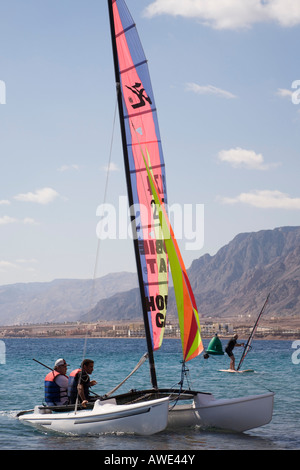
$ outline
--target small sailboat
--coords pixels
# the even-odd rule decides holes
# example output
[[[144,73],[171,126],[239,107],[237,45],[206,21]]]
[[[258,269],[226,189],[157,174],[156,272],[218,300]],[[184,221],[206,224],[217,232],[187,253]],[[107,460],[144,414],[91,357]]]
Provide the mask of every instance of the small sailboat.
[[[212,394],[192,390],[184,386],[185,366],[186,362],[196,358],[203,351],[198,310],[182,257],[168,217],[167,202],[166,175],[156,109],[146,58],[133,20],[124,0],[108,0],[113,55],[125,170],[134,246],[147,346],[147,353],[152,388],[145,390],[135,390],[119,395],[113,394],[119,386],[94,404],[92,410],[63,411],[50,409],[50,413],[43,407],[37,407],[32,414],[21,414],[19,418],[38,425],[65,432],[73,432],[77,429],[81,432],[97,432],[122,428],[123,432],[153,433],[168,427],[180,430],[184,426],[204,425],[240,432],[266,424],[272,419],[274,392],[254,396],[216,400]],[[168,296],[169,266],[172,275],[180,327],[183,359],[180,385],[178,389],[162,389],[158,387],[154,354],[161,347],[165,328]],[[139,420],[148,420],[145,429]]]
[[[205,425],[236,431],[245,431],[268,423],[272,418],[274,394],[270,392],[260,395],[224,400],[217,400],[210,394],[184,388],[185,363],[196,358],[203,351],[198,310],[183,260],[168,217],[167,202],[166,173],[158,124],[157,113],[147,62],[134,22],[124,0],[108,0],[115,74],[128,196],[134,237],[134,245],[148,352],[152,390],[132,392],[114,397],[121,403],[136,396],[168,396],[171,403],[168,418],[168,426],[180,429],[184,426]],[[158,350],[162,344],[165,325],[168,295],[168,276],[169,266],[172,275],[181,335],[183,361],[180,385],[178,390],[158,388],[154,356],[154,351]]]

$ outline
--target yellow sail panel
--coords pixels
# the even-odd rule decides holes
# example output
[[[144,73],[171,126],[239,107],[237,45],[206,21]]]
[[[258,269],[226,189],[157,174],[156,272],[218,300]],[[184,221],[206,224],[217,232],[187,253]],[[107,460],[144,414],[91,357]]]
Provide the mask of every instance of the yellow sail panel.
[[[166,249],[168,254],[174,287],[176,301],[180,328],[183,354],[184,361],[191,360],[203,351],[203,346],[201,338],[199,316],[195,300],[182,257],[167,214],[158,191],[151,172],[142,151],[144,161],[148,174],[149,182],[155,203],[159,210],[159,218],[163,233]]]

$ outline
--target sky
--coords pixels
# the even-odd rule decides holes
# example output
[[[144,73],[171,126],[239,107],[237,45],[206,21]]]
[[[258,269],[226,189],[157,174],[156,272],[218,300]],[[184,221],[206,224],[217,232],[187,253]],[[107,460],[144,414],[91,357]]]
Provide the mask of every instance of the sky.
[[[240,233],[300,225],[300,138],[300,76],[298,47],[300,42],[300,0],[214,0],[128,0],[127,4],[136,23],[148,61],[157,109],[166,167],[169,206],[174,215],[175,230],[187,269],[194,260],[207,253],[213,255]],[[107,4],[106,0],[26,0],[2,0],[0,19],[0,146],[1,152],[0,197],[0,284],[43,282],[64,278],[88,279],[112,272],[136,270],[131,238],[128,234],[126,191],[118,117],[115,118],[116,97]],[[100,213],[108,208],[116,222],[115,230],[109,231],[99,240]]]

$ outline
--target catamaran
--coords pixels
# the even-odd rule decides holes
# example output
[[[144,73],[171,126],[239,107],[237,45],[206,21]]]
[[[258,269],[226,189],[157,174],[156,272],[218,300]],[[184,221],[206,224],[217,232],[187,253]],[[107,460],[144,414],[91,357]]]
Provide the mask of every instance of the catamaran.
[[[235,431],[243,431],[267,424],[272,418],[274,396],[273,392],[245,397],[226,399],[215,399],[212,394],[192,390],[184,385],[185,364],[202,353],[203,347],[198,310],[184,263],[168,217],[167,204],[166,174],[158,123],[157,112],[146,59],[135,24],[124,0],[108,0],[112,46],[124,161],[135,253],[146,339],[151,382],[151,388],[144,390],[137,390],[119,395],[113,395],[118,387],[97,402],[92,410],[84,410],[83,418],[86,422],[83,432],[93,432],[100,418],[97,412],[106,405],[118,407],[134,420],[138,413],[138,402],[149,408],[152,403],[157,412],[161,406],[162,418],[156,429],[147,429],[147,433],[156,432],[164,427],[180,429],[184,426],[204,425]],[[168,296],[169,267],[171,271],[176,300],[181,337],[183,359],[182,364],[180,387],[176,390],[158,388],[154,354],[161,346],[165,327]],[[49,413],[39,416],[40,422],[50,427],[61,418],[59,430],[69,432],[69,428],[65,423],[64,412],[48,409]],[[73,433],[78,419],[72,413],[71,426]],[[19,418],[29,421],[33,415],[21,414]],[[45,407],[37,407],[35,414],[46,412]],[[138,423],[134,432],[141,432]],[[113,419],[107,429],[113,429]],[[169,408],[165,422],[165,408]],[[125,419],[123,427],[126,433],[126,424]],[[128,431],[132,431],[133,427],[128,426]],[[142,420],[148,414],[144,412]]]

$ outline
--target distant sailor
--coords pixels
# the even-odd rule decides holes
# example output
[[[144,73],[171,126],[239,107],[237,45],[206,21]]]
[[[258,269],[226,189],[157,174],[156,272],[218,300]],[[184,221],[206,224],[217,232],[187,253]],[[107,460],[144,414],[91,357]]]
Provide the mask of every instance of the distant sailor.
[[[86,359],[82,361],[81,368],[73,370],[69,376],[68,391],[69,403],[75,405],[78,394],[79,401],[84,408],[90,399],[91,401],[90,395],[89,388],[97,384],[95,380],[91,381],[89,376],[93,371],[94,365],[94,361],[90,359]]]
[[[49,372],[45,378],[45,401],[48,406],[63,405],[68,404],[68,393],[67,395],[68,387],[68,376],[66,375],[67,367],[68,365],[64,359],[60,358],[55,363],[53,371]]]
[[[233,352],[234,347],[237,347],[244,346],[244,343],[237,343],[238,336],[236,333],[230,340],[227,345],[225,349],[225,351],[230,358],[230,365],[229,369],[231,370],[235,370],[235,358]]]

